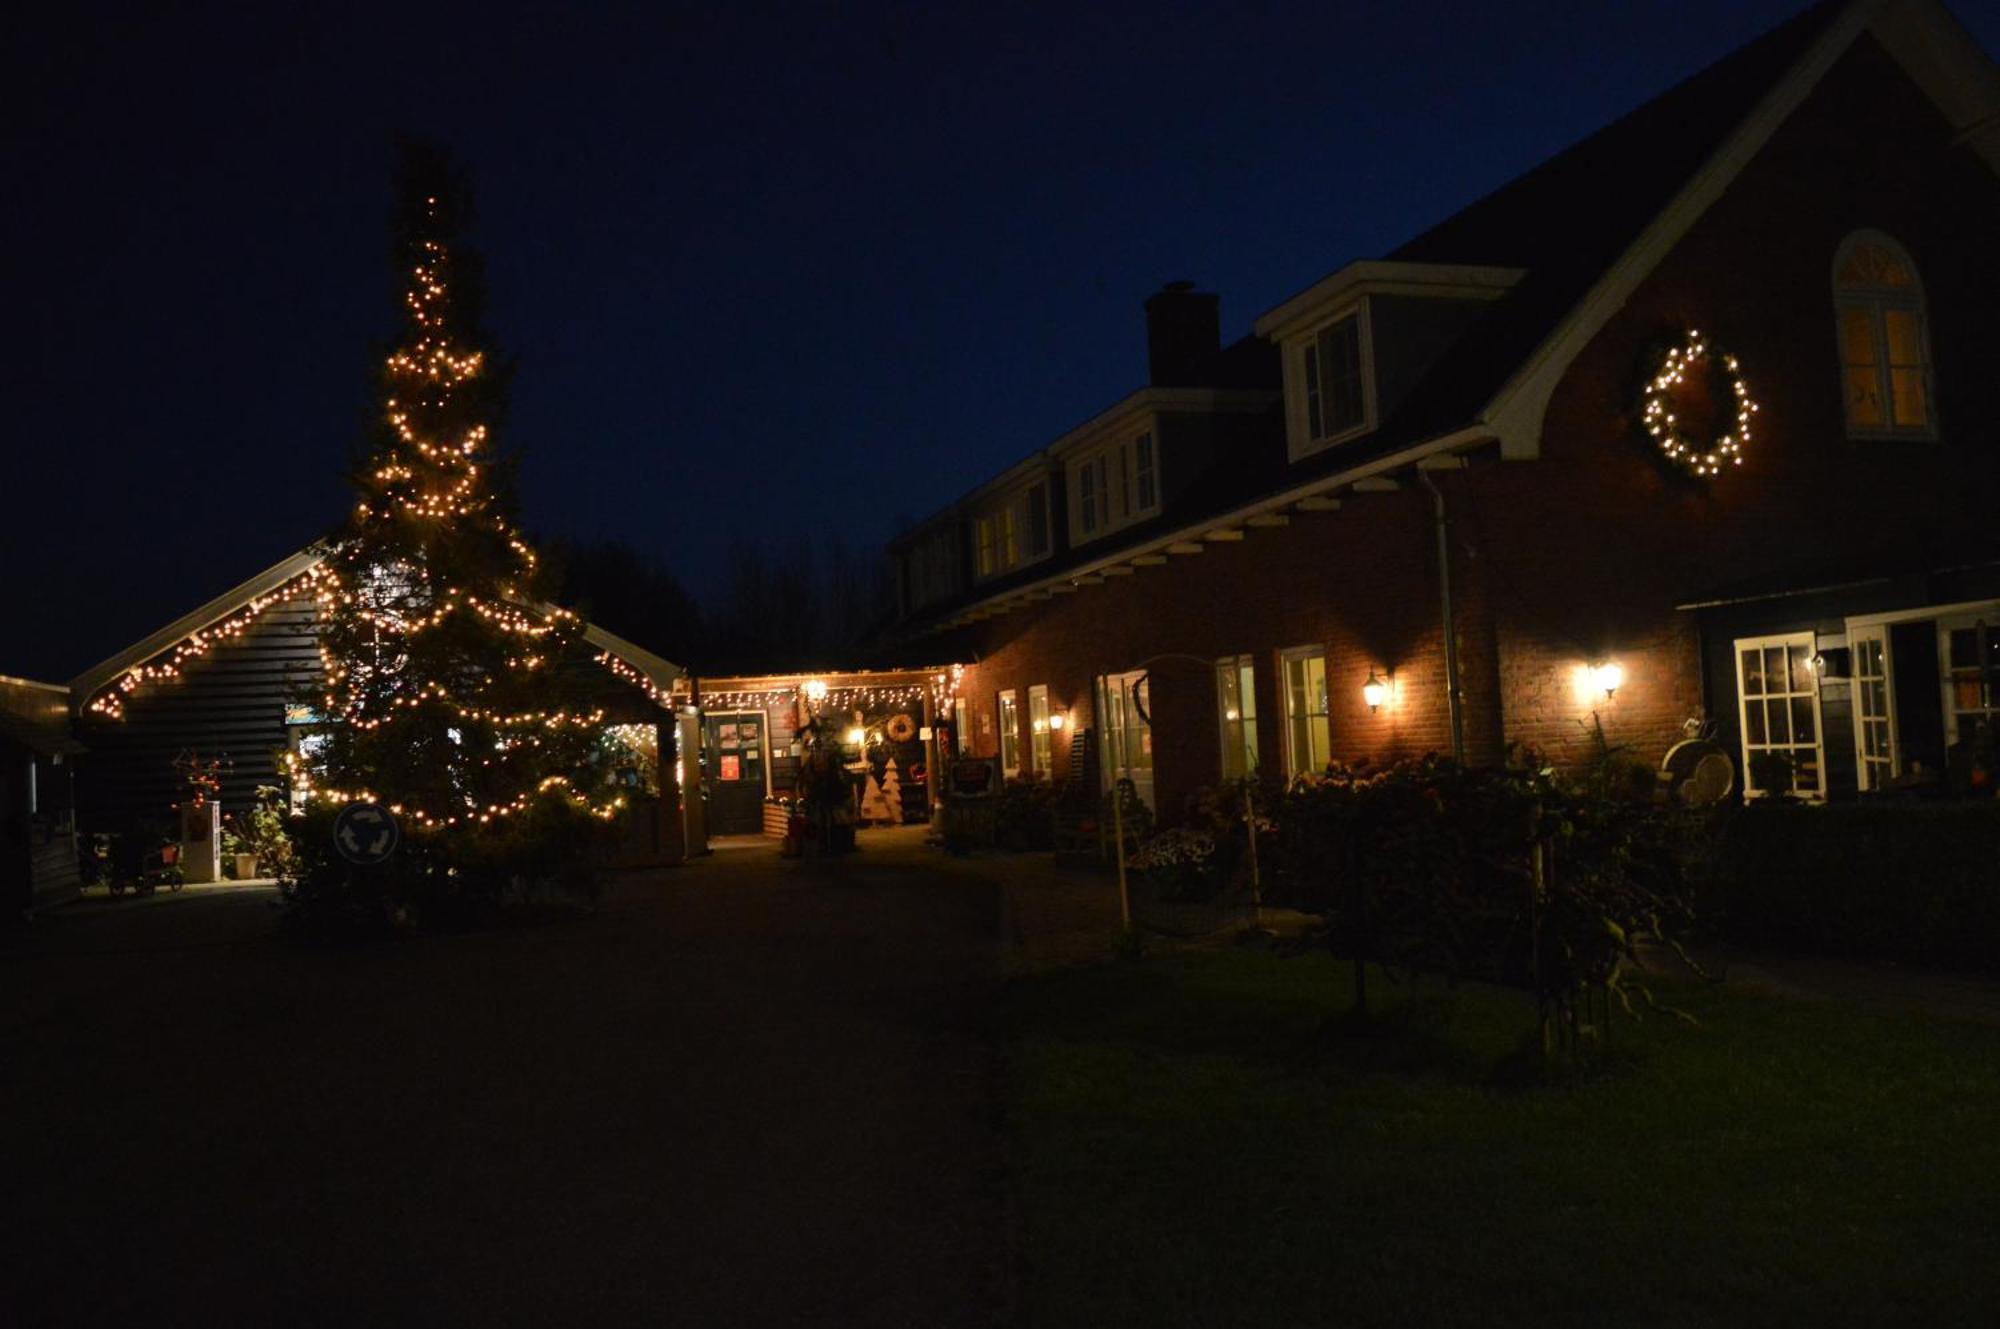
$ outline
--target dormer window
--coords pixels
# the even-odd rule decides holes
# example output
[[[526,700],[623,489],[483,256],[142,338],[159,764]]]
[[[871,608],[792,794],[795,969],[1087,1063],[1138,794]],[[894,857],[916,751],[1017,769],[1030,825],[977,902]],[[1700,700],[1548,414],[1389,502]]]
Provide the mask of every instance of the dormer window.
[[[1086,452],[1071,464],[1072,539],[1079,544],[1157,514],[1161,495],[1157,447],[1150,429]]]
[[[1915,267],[1905,252],[1889,236],[1862,231],[1848,238],[1835,258],[1834,285],[1840,363],[1849,436],[1861,438],[1929,438],[1936,437],[1927,331],[1922,290]]]
[[[1050,552],[1047,482],[1038,482],[1020,489],[984,510],[974,519],[975,570],[979,580],[995,577],[1047,556]]]
[[[1328,322],[1291,340],[1287,354],[1294,460],[1374,428],[1375,399],[1371,381],[1372,357],[1367,301],[1363,301]]]

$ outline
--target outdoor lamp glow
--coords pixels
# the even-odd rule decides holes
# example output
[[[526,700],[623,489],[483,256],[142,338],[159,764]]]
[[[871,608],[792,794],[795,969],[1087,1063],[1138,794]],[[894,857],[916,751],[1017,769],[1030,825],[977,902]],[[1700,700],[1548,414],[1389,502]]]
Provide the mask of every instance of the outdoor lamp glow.
[[[1607,698],[1613,696],[1618,688],[1623,684],[1625,676],[1622,666],[1614,662],[1603,662],[1593,667],[1591,674],[1593,684],[1604,692]]]
[[[866,734],[862,728],[856,727],[847,731],[847,741],[851,744],[859,746],[865,742]]]
[[[806,681],[803,689],[807,698],[812,702],[817,703],[824,701],[828,691],[827,685],[824,680],[815,678]]]
[[[1371,712],[1376,712],[1387,699],[1389,690],[1388,684],[1372,669],[1362,688],[1363,697]]]
[[[1063,712],[1052,712],[1048,719],[1048,725],[1051,731],[1059,731],[1064,728],[1067,722]]]

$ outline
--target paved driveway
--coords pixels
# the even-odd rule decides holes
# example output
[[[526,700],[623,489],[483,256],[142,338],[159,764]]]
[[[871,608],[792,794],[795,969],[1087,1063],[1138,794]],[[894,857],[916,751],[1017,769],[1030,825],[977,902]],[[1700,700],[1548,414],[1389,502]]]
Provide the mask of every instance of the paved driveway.
[[[6,1131],[4,1302],[14,1323],[434,1322],[983,1325],[1004,1317],[1008,1262],[991,1030],[1000,908],[990,885],[937,867],[904,832],[829,876],[779,861],[766,847],[729,849],[688,868],[628,878],[598,914],[536,927],[335,950],[300,949],[275,936],[269,896],[249,893],[71,912],[0,946],[0,1119]]]

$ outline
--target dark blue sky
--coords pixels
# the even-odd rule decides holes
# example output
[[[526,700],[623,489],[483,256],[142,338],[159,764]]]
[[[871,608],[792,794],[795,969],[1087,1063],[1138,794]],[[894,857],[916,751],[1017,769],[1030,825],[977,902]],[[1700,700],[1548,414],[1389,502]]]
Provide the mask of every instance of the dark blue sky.
[[[63,679],[306,543],[344,510],[343,465],[369,405],[371,355],[395,323],[385,244],[391,135],[404,127],[451,144],[475,177],[497,349],[519,365],[504,442],[521,451],[527,526],[542,535],[622,538],[661,557],[699,594],[716,585],[732,540],[780,544],[830,527],[875,542],[1139,385],[1145,372],[1141,299],[1165,280],[1189,277],[1222,294],[1225,336],[1342,262],[1380,252],[1796,11],[1792,0],[1645,0],[1627,5],[953,6],[470,7],[206,6],[137,16],[122,6],[9,24],[0,93],[0,303],[7,499],[0,539],[0,672]],[[1959,11],[1989,52],[2000,46],[2000,13]]]

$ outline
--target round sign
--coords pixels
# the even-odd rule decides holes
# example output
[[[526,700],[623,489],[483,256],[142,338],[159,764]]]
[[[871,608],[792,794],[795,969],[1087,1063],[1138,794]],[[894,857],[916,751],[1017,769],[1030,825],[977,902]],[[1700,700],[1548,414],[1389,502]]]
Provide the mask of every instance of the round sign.
[[[341,857],[358,865],[379,864],[393,854],[399,842],[400,834],[396,821],[387,808],[373,802],[357,801],[344,806],[337,815],[333,827],[334,846]]]

